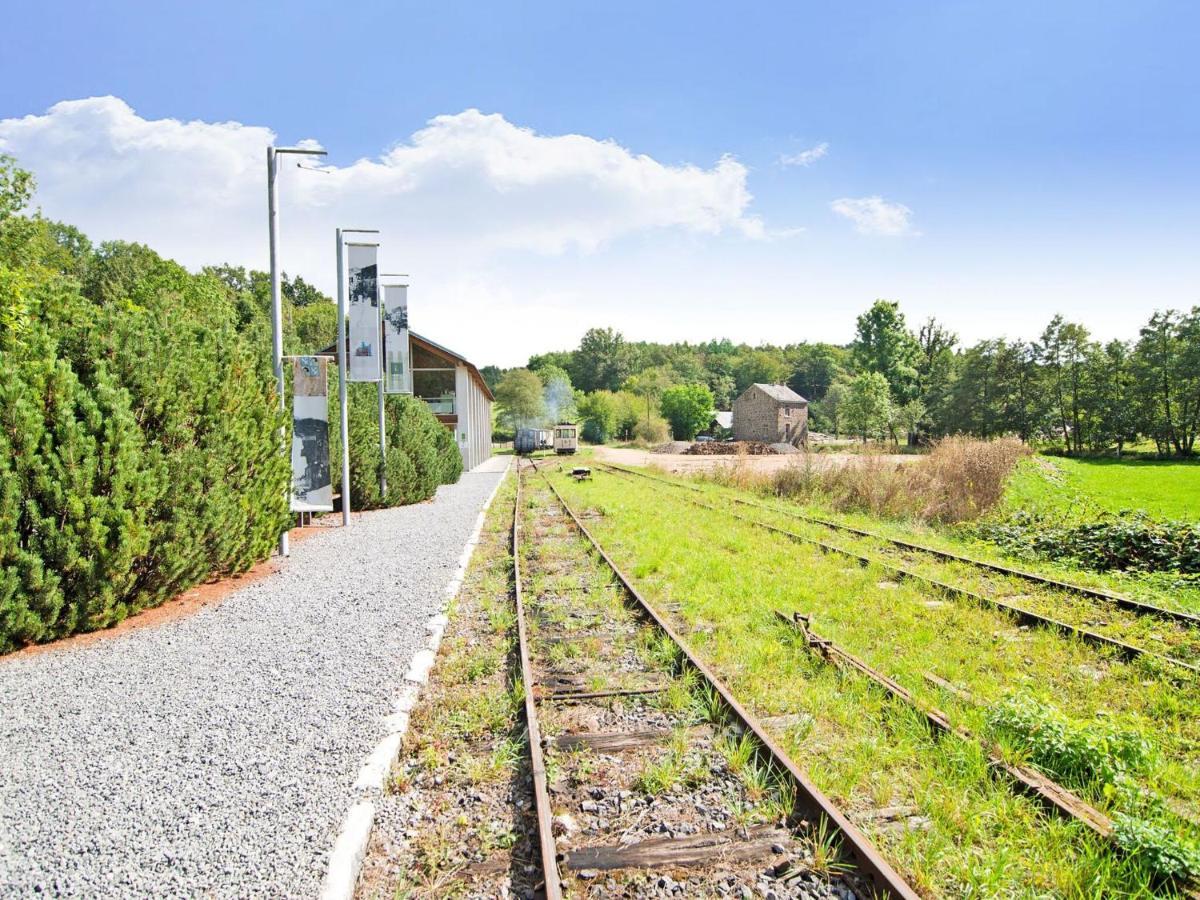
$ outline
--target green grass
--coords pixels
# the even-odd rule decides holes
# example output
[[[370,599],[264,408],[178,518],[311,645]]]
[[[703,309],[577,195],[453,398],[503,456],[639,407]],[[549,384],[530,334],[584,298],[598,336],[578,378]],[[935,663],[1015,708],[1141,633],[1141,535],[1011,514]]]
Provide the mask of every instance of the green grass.
[[[1021,629],[994,611],[930,596],[912,583],[895,584],[879,566],[862,567],[716,513],[701,511],[647,483],[599,473],[592,482],[575,483],[560,475],[555,482],[577,508],[603,512],[588,525],[654,604],[678,603],[695,649],[727,679],[736,694],[760,716],[803,713],[812,725],[783,732],[780,740],[821,787],[850,813],[888,805],[913,804],[931,821],[927,831],[884,832],[865,825],[885,854],[923,894],[946,896],[1163,896],[1139,862],[1114,853],[1077,824],[1054,819],[989,773],[981,748],[953,738],[937,739],[909,708],[890,699],[860,676],[843,674],[816,658],[772,618],[774,609],[813,612],[819,632],[894,677],[927,704],[939,706],[978,735],[988,734],[988,708],[1021,690],[1079,726],[1103,722],[1114,730],[1150,740],[1152,762],[1137,777],[1138,785],[1164,801],[1159,810],[1126,808],[1124,795],[1087,794],[1089,800],[1112,814],[1131,812],[1175,834],[1197,836],[1174,813],[1200,818],[1200,694],[1194,685],[1178,685],[1142,665],[1122,663],[1110,654],[1041,629]],[[971,691],[984,704],[977,709],[931,687],[922,676],[929,670]]]
[[[1069,559],[1052,560],[1030,555],[1016,555],[978,536],[970,526],[942,526],[910,520],[877,518],[865,513],[834,512],[817,501],[805,502],[718,486],[699,479],[683,479],[689,484],[710,493],[710,503],[727,491],[758,503],[766,503],[798,513],[821,517],[868,530],[886,537],[903,539],[985,561],[995,562],[1081,585],[1105,589],[1168,608],[1200,612],[1200,580],[1170,572],[1111,571],[1099,572],[1084,568]],[[1004,505],[992,514],[1003,521],[1023,504],[1026,512],[1043,511],[1048,520],[1065,524],[1094,520],[1103,511],[1067,491],[1065,476],[1060,475],[1059,464],[1086,465],[1095,462],[1035,457],[1020,464]],[[1196,478],[1200,478],[1200,465],[1192,463],[1158,463],[1132,462],[1121,464],[1133,466],[1157,465],[1193,467]],[[774,523],[797,531],[795,520],[779,519]],[[669,477],[665,472],[651,468],[655,477]],[[1053,500],[1049,488],[1061,490]],[[1049,484],[1051,477],[1061,483]],[[837,542],[855,544],[842,538]]]
[[[1004,512],[1038,512],[1067,521],[1093,519],[1103,513],[1142,511],[1152,518],[1200,521],[1200,462],[1098,459],[1074,459],[1037,456],[1023,462],[1010,483],[1004,503]]]

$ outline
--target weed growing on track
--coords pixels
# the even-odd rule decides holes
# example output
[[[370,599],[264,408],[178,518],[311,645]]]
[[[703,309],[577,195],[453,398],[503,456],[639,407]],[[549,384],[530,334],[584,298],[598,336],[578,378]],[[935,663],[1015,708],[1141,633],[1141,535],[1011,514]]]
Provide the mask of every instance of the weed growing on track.
[[[691,751],[686,729],[675,729],[665,753],[646,763],[635,780],[635,787],[645,794],[654,795],[666,793],[680,787],[692,788],[709,780],[711,767],[709,760],[705,755]]]
[[[413,713],[400,757],[381,805],[357,895],[365,897],[450,897],[476,892],[499,895],[503,889],[517,895],[533,890],[536,873],[525,874],[525,861],[535,858],[530,831],[525,732],[520,714],[523,704],[522,683],[514,663],[515,622],[510,595],[511,559],[508,553],[508,525],[511,520],[514,485],[510,478],[500,489],[487,516],[479,545],[451,613],[432,677]],[[472,867],[499,854],[512,854],[499,869],[471,876]]]
[[[1046,774],[1071,787],[1091,790],[1111,788],[1123,776],[1143,773],[1151,763],[1153,748],[1151,741],[1139,731],[1117,729],[1104,722],[1082,725],[1047,707],[1027,694],[1007,698],[988,710],[989,731],[1012,748],[1018,748],[1028,754],[1029,759]]]
[[[1200,815],[1200,695],[1190,682],[1176,684],[1150,664],[1121,662],[1110,653],[1041,629],[1019,628],[1001,613],[926,594],[913,584],[892,582],[882,568],[857,564],[688,504],[645,482],[613,476],[578,484],[560,476],[555,482],[577,509],[601,513],[589,527],[659,609],[678,602],[680,626],[691,629],[693,647],[728,679],[736,694],[761,716],[802,713],[808,718],[779,732],[783,743],[822,788],[851,813],[919,890],[942,895],[1162,896],[1173,891],[1160,877],[1168,869],[1147,864],[1156,837],[1171,834],[1185,851],[1198,835],[1174,814]],[[936,738],[920,716],[859,676],[838,671],[810,654],[799,637],[774,623],[774,609],[813,612],[818,631],[897,679],[924,702],[941,707],[976,734],[988,734],[987,707],[1023,690],[1077,724],[1102,722],[1150,741],[1155,749],[1137,784],[1166,800],[1159,820],[1148,819],[1120,793],[1088,797],[1113,815],[1126,811],[1146,827],[1134,859],[1116,854],[1082,826],[1054,818],[990,774],[983,749],[951,737]],[[929,822],[925,829],[883,829],[862,813],[897,803],[915,806]],[[928,685],[924,673],[933,672],[971,691],[982,706],[969,705]]]

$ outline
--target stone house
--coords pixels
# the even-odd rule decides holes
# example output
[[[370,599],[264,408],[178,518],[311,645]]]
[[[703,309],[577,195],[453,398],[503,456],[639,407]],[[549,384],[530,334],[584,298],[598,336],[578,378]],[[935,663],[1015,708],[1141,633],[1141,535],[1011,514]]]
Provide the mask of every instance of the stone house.
[[[755,383],[739,396],[733,403],[733,432],[735,440],[771,443],[789,443],[796,446],[807,445],[808,431],[808,401],[784,385]]]

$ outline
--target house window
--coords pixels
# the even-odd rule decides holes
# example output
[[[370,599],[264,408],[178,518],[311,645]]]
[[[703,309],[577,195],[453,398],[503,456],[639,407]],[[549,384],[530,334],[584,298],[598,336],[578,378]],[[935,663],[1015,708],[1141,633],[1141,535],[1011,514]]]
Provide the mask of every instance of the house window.
[[[789,408],[784,408],[784,416],[790,418],[791,414],[791,409]]]

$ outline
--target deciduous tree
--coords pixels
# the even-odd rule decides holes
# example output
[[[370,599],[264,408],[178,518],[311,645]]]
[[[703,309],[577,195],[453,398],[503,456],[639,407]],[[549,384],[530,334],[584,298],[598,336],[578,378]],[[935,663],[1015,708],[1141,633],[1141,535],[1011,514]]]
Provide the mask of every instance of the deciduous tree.
[[[887,382],[891,396],[896,401],[902,403],[914,398],[919,390],[918,365],[922,354],[917,340],[909,330],[897,302],[877,300],[868,311],[858,317],[852,351],[855,364],[859,371],[875,372],[881,374]]]
[[[707,426],[716,414],[711,393],[706,386],[698,384],[673,385],[663,392],[661,400],[662,414],[670,424],[674,438],[678,440],[693,440],[699,430]]]
[[[626,379],[624,389],[642,399],[645,405],[645,422],[649,425],[653,405],[656,405],[663,392],[673,384],[672,372],[662,367],[652,367]]]
[[[495,392],[500,418],[512,428],[534,427],[542,423],[545,413],[543,383],[537,374],[524,368],[510,370],[498,382]]]
[[[864,443],[872,436],[881,437],[888,431],[893,417],[892,404],[887,379],[880,372],[864,372],[854,378],[850,384],[848,394],[842,406],[847,429],[860,436]]]
[[[602,389],[616,391],[631,371],[628,347],[621,333],[609,328],[592,328],[585,333],[567,368],[573,384],[586,392]]]

